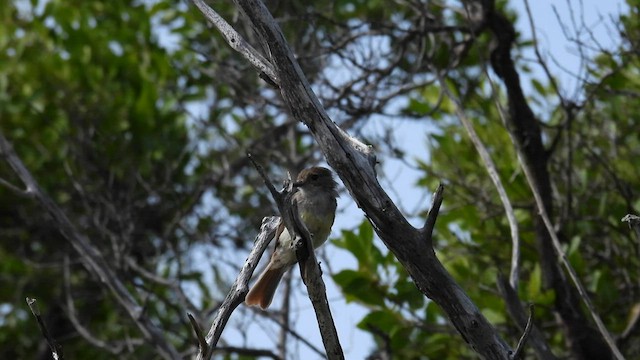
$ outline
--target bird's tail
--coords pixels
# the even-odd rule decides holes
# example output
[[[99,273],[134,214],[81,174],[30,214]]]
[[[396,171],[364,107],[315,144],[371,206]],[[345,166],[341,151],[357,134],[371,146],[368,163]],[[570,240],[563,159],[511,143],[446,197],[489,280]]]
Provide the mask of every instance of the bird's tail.
[[[266,309],[271,303],[280,281],[288,267],[273,268],[270,263],[262,273],[254,285],[252,286],[245,299],[245,304],[252,306],[260,306],[261,309]]]

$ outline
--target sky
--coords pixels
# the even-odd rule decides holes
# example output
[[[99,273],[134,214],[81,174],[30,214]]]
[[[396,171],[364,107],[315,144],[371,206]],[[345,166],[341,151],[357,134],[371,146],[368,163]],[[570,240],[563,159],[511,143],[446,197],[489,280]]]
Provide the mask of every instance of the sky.
[[[584,36],[593,36],[605,49],[616,41],[609,35],[616,32],[611,28],[611,18],[627,8],[621,0],[580,0],[529,0],[540,51],[552,74],[560,79],[559,84],[563,94],[571,98],[578,98],[576,74],[583,74],[584,70],[580,61],[580,49],[567,38],[581,33],[580,39],[587,40]],[[379,118],[373,117],[363,129],[363,134],[382,134],[392,123],[398,144],[412,144],[408,149],[409,166],[402,161],[382,158],[383,170],[392,180],[381,184],[401,209],[408,209],[414,213],[418,210],[427,210],[430,204],[430,194],[414,185],[421,173],[411,168],[417,158],[424,159],[428,154],[426,143],[428,133],[434,130],[427,121],[421,122],[406,120]],[[339,336],[347,359],[364,359],[373,350],[373,343],[369,334],[359,330],[354,326],[366,315],[366,309],[357,304],[346,304],[338,288],[333,283],[325,268],[324,280],[327,286],[327,293]],[[272,332],[269,322],[256,315],[247,335],[234,329],[233,320],[241,317],[236,314],[222,337],[239,346],[247,342],[258,348],[276,347],[277,335]],[[303,336],[318,347],[323,348],[313,311],[304,289],[296,289],[293,304],[293,327]],[[339,200],[338,208],[343,210],[336,219],[331,237],[339,237],[341,229],[352,229],[358,226],[364,218],[361,210],[357,208],[350,197],[345,194]],[[331,260],[332,270],[336,272],[356,267],[355,259],[344,251],[328,243],[322,250]],[[532,35],[524,0],[510,1],[510,6],[520,14],[516,28],[522,35],[522,40],[531,39]],[[532,77],[545,78],[541,67],[529,62],[535,59],[535,55],[532,49],[519,55],[521,63],[532,67]],[[303,345],[298,348],[302,359],[320,359],[317,354],[308,350]],[[523,79],[524,90],[529,93],[533,91],[529,81]],[[417,226],[421,226],[423,219],[411,218],[411,222]],[[244,261],[245,254],[238,254],[238,261]],[[295,284],[301,285],[297,271]],[[279,299],[275,298],[273,307],[279,305]],[[376,238],[378,247],[384,248],[381,242]],[[594,54],[586,50],[588,56]]]

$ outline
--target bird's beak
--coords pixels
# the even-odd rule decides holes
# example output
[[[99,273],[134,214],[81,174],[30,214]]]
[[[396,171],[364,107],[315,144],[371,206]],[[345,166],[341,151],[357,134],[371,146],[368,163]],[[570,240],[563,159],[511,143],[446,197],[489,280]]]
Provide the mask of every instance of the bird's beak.
[[[300,187],[306,183],[303,181],[297,181],[293,183],[293,187],[295,188]]]

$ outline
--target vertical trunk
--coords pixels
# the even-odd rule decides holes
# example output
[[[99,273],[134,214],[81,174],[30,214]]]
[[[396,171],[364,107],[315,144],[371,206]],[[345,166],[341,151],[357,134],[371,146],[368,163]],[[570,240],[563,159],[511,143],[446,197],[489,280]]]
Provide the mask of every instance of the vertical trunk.
[[[503,82],[507,91],[509,111],[507,122],[508,128],[521,151],[522,158],[533,172],[535,179],[535,186],[541,194],[547,214],[553,217],[553,202],[550,176],[548,170],[548,155],[543,145],[541,129],[523,94],[518,74],[510,54],[512,44],[515,39],[515,31],[512,24],[503,15],[496,13],[493,9],[487,12],[486,24],[493,34],[497,44],[491,55],[491,64],[493,69]],[[535,222],[536,243],[541,265],[545,286],[555,291],[555,308],[562,320],[574,359],[611,359],[611,352],[600,335],[591,325],[580,307],[580,302],[575,289],[568,282],[559,264],[548,232],[541,217],[537,215]]]

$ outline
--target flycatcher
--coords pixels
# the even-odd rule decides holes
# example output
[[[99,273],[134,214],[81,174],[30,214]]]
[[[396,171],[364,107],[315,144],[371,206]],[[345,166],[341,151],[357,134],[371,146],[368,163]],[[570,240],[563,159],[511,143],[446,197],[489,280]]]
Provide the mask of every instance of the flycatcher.
[[[329,237],[335,216],[337,192],[336,188],[337,184],[333,179],[331,171],[323,167],[311,167],[301,171],[293,185],[299,190],[292,196],[297,202],[299,215],[311,234],[314,249],[323,244]],[[276,243],[274,251],[267,266],[246,296],[245,301],[247,305],[258,305],[264,310],[269,306],[281,279],[286,271],[292,267],[297,261],[294,241],[281,219],[275,234]]]

